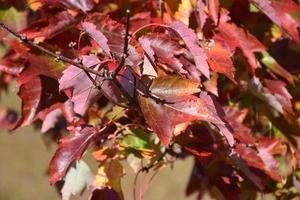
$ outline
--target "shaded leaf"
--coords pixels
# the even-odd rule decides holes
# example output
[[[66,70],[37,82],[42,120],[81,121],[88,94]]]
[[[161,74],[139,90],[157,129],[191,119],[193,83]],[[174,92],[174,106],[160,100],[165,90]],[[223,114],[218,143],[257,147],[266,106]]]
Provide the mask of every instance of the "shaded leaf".
[[[107,43],[111,52],[115,55],[117,55],[120,59],[123,55],[123,53],[124,37],[123,37],[125,30],[124,25],[113,20],[106,15],[104,15],[99,13],[96,13],[89,15],[85,18],[84,22],[86,23],[90,23],[96,26],[96,30],[102,32],[103,34],[107,39]],[[142,60],[142,59],[139,54],[134,47],[130,44],[129,43],[128,50],[128,56],[126,60],[126,64],[134,65],[138,65]]]
[[[115,126],[111,123],[106,126],[100,130],[90,126],[84,127],[79,131],[76,132],[75,136],[70,138],[66,137],[60,140],[59,148],[56,151],[50,163],[49,175],[50,183],[54,184],[63,178],[71,165],[75,160],[79,160],[91,142],[95,140],[99,140],[105,138],[113,132],[114,127]]]
[[[84,31],[92,38],[94,39],[99,46],[100,47],[101,47],[108,57],[109,55],[110,57],[110,49],[107,43],[108,41],[107,39],[102,32],[97,30],[95,25],[93,23],[87,22],[85,22],[85,21],[81,23],[81,27],[82,26]]]
[[[204,51],[200,45],[197,36],[192,29],[189,29],[186,25],[179,21],[171,22],[170,26],[172,29],[174,31],[181,37],[187,47],[190,51],[193,56],[197,69],[207,78],[209,78],[209,67],[207,61],[207,57]]]
[[[254,72],[256,68],[260,67],[259,66],[254,54],[256,52],[260,52],[264,50],[265,50],[265,48],[262,43],[249,33],[241,28],[240,28],[233,23],[228,22],[230,19],[228,15],[228,11],[224,9],[221,11],[221,15],[219,25],[220,33],[217,35],[225,42],[232,52],[234,52],[236,48],[239,48],[242,52],[251,67],[252,72]]]
[[[285,69],[278,63],[277,63],[275,59],[268,54],[268,52],[264,51],[262,52],[263,58],[261,60],[262,63],[269,68],[275,73],[288,81],[289,83],[293,85],[295,84],[293,78],[292,74]]]
[[[248,112],[248,109],[244,108],[246,109],[239,110],[236,108],[225,107],[224,109],[225,111],[225,117],[226,121],[230,124],[233,129],[233,133],[234,138],[241,142],[241,143],[249,145],[254,145],[256,141],[254,137],[251,134],[251,129],[244,125],[243,122]]]
[[[291,101],[292,97],[286,88],[286,84],[284,82],[277,80],[273,80],[265,79],[264,81],[266,84],[266,86],[268,89],[276,98],[280,103],[285,111],[289,113],[290,114],[294,114]]]
[[[78,21],[66,11],[62,11],[50,17],[38,20],[33,23],[27,28],[24,30],[22,30],[22,34],[23,34],[29,39],[34,39],[34,41],[38,43],[48,39],[51,39],[57,35],[71,28]]]
[[[174,57],[183,53],[184,51],[177,43],[162,35],[147,35],[139,38],[139,41],[142,47],[149,58],[147,56],[147,59],[151,59],[152,63],[155,63],[155,61],[168,65],[168,67],[172,69],[179,74],[187,74],[186,70],[183,69],[183,65],[178,58]],[[156,56],[156,60],[154,56]]]
[[[248,87],[251,92],[260,99],[268,104],[280,113],[283,113],[283,106],[275,96],[266,88],[265,88],[257,77],[253,77],[248,83]]]
[[[62,72],[65,68],[65,66],[61,61],[57,62],[51,57],[44,55],[40,55],[29,51],[29,49],[23,44],[15,40],[10,40],[9,43],[12,46],[14,51],[18,53],[21,57],[29,62],[20,74],[20,75],[17,80],[17,82],[19,86],[35,78],[40,75],[46,76],[55,79],[59,78],[62,74]]]
[[[11,51],[5,55],[0,61],[0,71],[5,72],[5,73],[17,76],[18,75],[22,72],[24,68],[23,60],[24,59],[20,58],[19,54],[12,51]]]
[[[91,127],[85,127],[75,136],[71,138],[64,138],[60,140],[60,144],[58,149],[56,150],[55,154],[52,159],[50,165],[49,173],[50,183],[53,184],[60,180],[64,177],[73,161],[78,160],[79,160],[87,148],[91,141],[100,131],[97,131],[95,128]]]
[[[270,1],[266,0],[251,0],[251,2],[255,3],[255,5],[277,25],[285,30],[295,41],[300,42],[299,32],[298,31],[300,19],[295,16],[295,13],[299,13],[300,9],[299,5],[292,0],[274,0]]]
[[[200,120],[207,121],[218,124],[225,124],[219,116],[212,101],[210,100],[208,95],[204,94],[200,95],[200,98],[192,95],[195,91],[191,90],[189,91],[185,91],[181,90],[183,84],[173,84],[177,82],[169,82],[170,78],[164,78],[162,79],[158,78],[153,84],[150,88],[153,94],[165,99],[168,101],[170,100],[170,103],[159,103],[150,98],[140,97],[139,99],[139,103],[145,118],[147,122],[150,126],[157,134],[161,141],[163,145],[168,145],[175,127],[177,125],[184,122],[189,122],[195,120]],[[160,88],[162,88],[166,86],[163,93]],[[176,98],[170,98],[170,93]],[[191,80],[189,84],[194,84]],[[190,81],[186,80],[187,84]],[[233,142],[231,140],[230,144]],[[154,92],[157,90],[157,93]],[[182,81],[184,82],[184,78]],[[197,89],[196,87],[193,88]]]
[[[34,121],[38,118],[38,114],[42,111],[49,108],[56,103],[63,102],[67,99],[64,95],[59,93],[58,88],[58,83],[53,79],[42,76],[38,77],[35,77],[21,86],[19,90],[18,94],[22,101],[22,115],[18,122],[13,129],[31,124]]]
[[[89,200],[121,200],[117,192],[114,191],[114,190],[107,187],[102,189],[97,189],[93,190],[89,198]]]
[[[71,9],[81,10],[85,12],[88,11],[92,10],[94,8],[95,4],[93,0],[38,0],[41,2],[50,4],[57,3],[62,4],[67,7]]]

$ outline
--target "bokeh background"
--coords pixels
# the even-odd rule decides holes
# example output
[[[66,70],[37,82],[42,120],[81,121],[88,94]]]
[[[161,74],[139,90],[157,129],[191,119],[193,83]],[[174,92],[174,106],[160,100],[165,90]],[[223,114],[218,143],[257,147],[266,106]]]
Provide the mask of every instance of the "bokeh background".
[[[54,143],[49,144],[45,140],[45,136],[32,127],[25,127],[9,133],[0,130],[0,200],[60,200],[61,198],[56,189],[49,184],[47,173],[49,163],[58,145]],[[184,160],[177,160],[172,167],[166,167],[160,170],[159,172],[151,182],[145,184],[146,188],[143,200],[193,200],[197,199],[197,193],[188,197],[185,196],[185,189],[187,185],[193,165],[193,158],[190,157]],[[17,87],[11,86],[6,93],[0,97],[0,107],[7,107],[20,111],[21,103],[17,95]],[[122,184],[125,200],[133,200],[133,190],[135,173],[123,162],[127,174],[123,178]],[[89,152],[83,158],[95,174],[97,170],[97,164],[92,158]],[[266,194],[257,194],[257,200],[274,200],[274,197]],[[88,192],[85,191],[81,197],[73,197],[72,200],[88,200]],[[214,200],[210,195],[204,194],[202,200]],[[151,174],[147,176],[150,180]],[[139,182],[136,187],[139,188]]]
[[[48,165],[57,147],[55,143],[50,145],[45,142],[43,135],[32,127],[25,127],[12,132],[0,131],[0,200],[57,200],[61,199],[58,192],[49,183],[47,173]],[[144,200],[189,200],[196,199],[197,196],[185,197],[185,188],[189,178],[193,163],[193,159],[190,158],[185,160],[178,160],[175,164],[172,169],[169,167],[163,168],[147,186],[147,190],[144,195]],[[0,106],[13,108],[20,112],[21,103],[17,95],[17,88],[12,86],[7,93],[1,96]],[[132,200],[133,196],[134,174],[129,167],[125,165],[127,173],[122,183],[126,200]],[[96,174],[97,164],[87,153],[84,159]],[[86,200],[88,195],[84,192],[83,196],[76,198],[71,198],[78,200]]]

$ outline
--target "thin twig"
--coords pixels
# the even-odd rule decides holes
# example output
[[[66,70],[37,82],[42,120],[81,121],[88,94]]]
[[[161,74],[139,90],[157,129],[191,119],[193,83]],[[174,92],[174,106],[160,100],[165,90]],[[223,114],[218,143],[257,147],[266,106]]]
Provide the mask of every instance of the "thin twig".
[[[59,60],[61,60],[81,69],[91,73],[99,76],[104,77],[104,74],[101,73],[83,65],[71,59],[61,55],[58,55],[55,53],[37,44],[36,44],[30,40],[29,41],[26,37],[19,34],[14,31],[6,26],[5,24],[1,23],[0,22],[0,27],[4,30],[10,33],[20,40],[24,43],[29,45],[34,48]]]
[[[126,16],[125,33],[124,44],[123,48],[123,52],[120,62],[117,67],[117,68],[114,73],[113,76],[114,77],[120,72],[124,64],[126,59],[128,56],[128,51],[127,53],[128,49],[129,35],[129,25],[130,15],[130,11],[128,8],[126,11]]]
[[[150,169],[151,169],[161,162],[168,152],[169,152],[167,148],[162,155],[161,153],[161,155],[158,159],[154,161],[150,164],[147,166],[145,166],[139,169],[134,179],[133,194],[133,199],[136,200],[136,190],[138,178],[140,173],[144,172],[148,173]]]
[[[142,96],[148,97],[154,100],[156,103],[161,104],[174,104],[174,102],[169,102],[164,99],[162,99],[158,97],[152,95],[150,91],[149,91],[147,86],[141,81],[139,81],[139,85],[140,83],[144,88],[146,93]],[[136,80],[140,80],[140,78],[130,66],[127,66],[128,71],[129,70]]]
[[[14,31],[6,26],[5,24],[1,23],[0,24],[0,28],[10,33],[20,40],[24,43],[29,45],[34,48],[59,60],[61,60],[74,66],[83,70],[95,86],[99,89],[101,89],[95,80],[91,77],[90,73],[94,74],[100,77],[106,77],[112,81],[120,90],[124,97],[130,101],[131,101],[131,97],[118,81],[117,79],[111,77],[111,74],[104,74],[91,68],[85,66],[80,63],[82,62],[77,62],[71,59],[61,55],[59,55],[37,44],[36,44],[30,40],[29,41],[26,37],[19,34]],[[128,44],[128,38],[127,41],[126,43]]]

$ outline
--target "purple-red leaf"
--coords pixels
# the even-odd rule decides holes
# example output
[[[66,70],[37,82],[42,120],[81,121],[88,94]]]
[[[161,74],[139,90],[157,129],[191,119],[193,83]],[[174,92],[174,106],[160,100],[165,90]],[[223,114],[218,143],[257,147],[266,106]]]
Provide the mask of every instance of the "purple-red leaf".
[[[200,45],[197,36],[192,29],[189,29],[186,25],[179,21],[176,21],[172,23],[171,22],[170,26],[175,33],[177,33],[182,39],[187,47],[190,51],[193,56],[197,69],[207,78],[209,79],[209,67],[207,61],[207,57],[204,51]]]
[[[35,77],[20,86],[18,94],[22,101],[22,115],[18,122],[15,126],[14,129],[18,127],[29,125],[38,118],[38,114],[42,111],[50,108],[54,104],[63,102],[67,99],[64,95],[59,93],[58,88],[58,82],[53,79],[42,76],[38,77]]]
[[[178,58],[174,57],[183,54],[184,50],[174,41],[162,35],[149,35],[147,36],[143,36],[139,38],[139,41],[142,47],[147,55],[151,59],[152,63],[155,63],[155,61],[165,64],[167,64],[169,68],[173,69],[175,72],[181,75],[187,73],[187,71],[183,68],[184,66],[183,65]],[[154,56],[156,56],[156,60]]]
[[[265,50],[265,48],[261,42],[255,37],[246,31],[232,23],[229,22],[230,19],[228,15],[228,11],[224,9],[221,12],[221,18],[220,16],[219,26],[220,32],[218,33],[218,37],[223,39],[224,43],[225,42],[232,52],[235,52],[236,48],[240,49],[247,60],[251,68],[251,71],[254,72],[259,66],[258,62],[255,57],[255,52],[260,52],[264,50]]]
[[[52,38],[66,30],[67,30],[77,22],[77,20],[66,11],[62,11],[48,18],[43,19],[36,21],[35,22],[31,24],[31,26],[22,31],[22,35],[23,34],[29,39],[33,39],[37,42],[40,42]]]
[[[296,14],[300,12],[300,8],[299,5],[292,0],[271,0],[273,1],[265,0],[249,0],[252,2],[266,15],[277,25],[287,32],[295,41],[300,42],[299,32],[298,31],[300,19],[298,15]]]
[[[193,95],[191,95],[199,91],[197,84],[189,80],[172,77],[164,77],[155,79],[150,88],[152,94],[166,100],[168,103],[159,103],[150,98],[142,97],[139,98],[139,103],[145,118],[150,127],[155,131],[163,144],[168,145],[176,125],[186,122],[190,122],[194,120],[199,120],[211,122],[215,124],[222,129],[221,131],[226,137],[230,145],[233,145],[233,137],[230,138],[230,132],[224,127],[224,123],[220,117],[213,101],[210,96],[204,93],[200,95],[200,98]]]
[[[51,161],[50,166],[49,172],[50,182],[52,185],[63,178],[73,161],[78,160],[79,160],[84,152],[87,148],[91,141],[99,131],[92,127],[85,127],[78,133],[73,137],[71,138],[65,138],[61,139],[59,148],[56,151],[54,156]]]
[[[197,8],[199,20],[200,28],[202,30],[208,17],[206,13],[205,12],[205,5],[203,1],[202,0],[198,0],[200,1],[197,1]]]
[[[94,8],[95,4],[93,0],[39,0],[40,2],[47,3],[51,4],[56,3],[62,4],[67,7],[71,9],[80,10],[81,10],[85,12],[92,10]]]
[[[82,26],[84,31],[92,38],[96,41],[96,42],[103,50],[106,54],[108,56],[110,56],[110,49],[107,43],[108,41],[104,34],[100,31],[96,29],[96,27],[93,23],[87,22],[86,23],[85,21],[81,23],[81,27]]]
[[[91,74],[90,76],[95,79],[102,89],[100,90],[93,85],[93,82],[89,78],[87,74],[82,70],[76,67],[71,65],[63,73],[63,75],[59,81],[59,86],[60,90],[64,90],[74,104],[74,111],[80,115],[84,116],[88,108],[95,102],[104,94],[108,98],[114,102],[120,102],[121,100],[120,94],[118,90],[114,84],[109,80],[105,80],[105,78],[96,76]],[[97,56],[82,56],[83,63],[86,67],[90,67],[94,66],[100,62]],[[103,69],[97,69],[100,71]]]

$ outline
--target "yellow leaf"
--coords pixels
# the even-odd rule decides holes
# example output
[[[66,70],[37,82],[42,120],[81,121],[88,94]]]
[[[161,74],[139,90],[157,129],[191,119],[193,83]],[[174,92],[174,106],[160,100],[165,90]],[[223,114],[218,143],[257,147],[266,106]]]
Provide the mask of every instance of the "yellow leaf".
[[[178,10],[175,14],[175,17],[176,19],[181,21],[188,26],[189,24],[189,18],[191,13],[193,9],[192,5],[190,0],[182,0],[180,5],[179,6]]]

